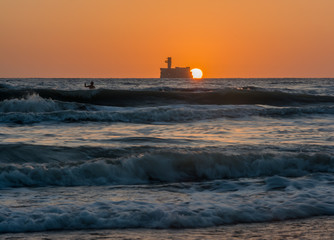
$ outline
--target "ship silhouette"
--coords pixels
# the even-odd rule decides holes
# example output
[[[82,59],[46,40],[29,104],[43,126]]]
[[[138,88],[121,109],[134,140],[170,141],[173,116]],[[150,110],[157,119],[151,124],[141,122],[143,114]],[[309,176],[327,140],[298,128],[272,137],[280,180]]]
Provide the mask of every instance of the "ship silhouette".
[[[192,73],[191,75],[190,67],[178,67],[172,68],[172,58],[170,57],[169,56],[165,62],[166,64],[167,62],[167,68],[160,68],[160,78],[192,78]]]

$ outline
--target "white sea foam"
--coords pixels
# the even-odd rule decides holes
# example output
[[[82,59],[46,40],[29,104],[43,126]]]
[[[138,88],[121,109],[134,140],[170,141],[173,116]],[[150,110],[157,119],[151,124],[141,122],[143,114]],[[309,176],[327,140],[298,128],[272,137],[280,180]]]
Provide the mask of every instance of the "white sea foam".
[[[9,112],[25,112],[23,113],[32,112],[47,112],[56,111],[60,110],[60,107],[52,100],[44,99],[40,97],[40,96],[36,94],[31,94],[33,95],[28,95],[26,98],[18,99],[5,100],[1,102],[0,103],[0,112],[8,113]]]
[[[46,99],[41,97],[37,94],[30,94],[23,98],[6,99],[6,100],[0,102],[0,113],[7,113],[20,114],[24,117],[24,114],[35,113],[46,113],[64,111],[77,110],[81,110],[81,111],[85,110],[87,111],[96,109],[92,105],[76,103],[55,101],[51,99]]]
[[[99,158],[89,159],[84,160],[85,154],[76,153],[77,160],[65,159],[74,156],[74,153],[68,153],[63,155],[64,158],[59,161],[60,155],[56,158],[52,156],[48,157],[43,161],[26,162],[22,163],[18,153],[13,155],[5,154],[4,159],[9,158],[18,158],[12,160],[12,164],[8,159],[0,165],[0,184],[1,188],[10,187],[33,186],[75,186],[121,184],[138,184],[154,182],[177,182],[198,181],[220,179],[233,179],[249,177],[258,177],[279,175],[280,176],[289,176],[293,177],[302,176],[315,172],[321,172],[334,173],[334,158],[329,154],[279,154],[275,155],[269,154],[232,154],[213,152],[176,152],[167,152],[147,153],[137,156],[117,159]],[[276,181],[273,183],[268,182],[268,187],[272,189],[284,186],[284,182]],[[40,152],[35,158],[33,153],[31,152],[32,160],[41,156]],[[21,156],[23,158],[28,160],[28,158]]]
[[[148,187],[112,188],[90,189],[73,188],[57,189],[47,188],[38,190],[46,192],[38,199],[31,200],[36,191],[20,192],[8,196],[12,202],[12,208],[0,206],[0,232],[17,232],[76,229],[106,229],[129,228],[192,228],[216,226],[227,224],[276,221],[280,220],[302,218],[313,216],[334,214],[333,188],[329,188],[328,182],[333,181],[333,175],[328,175],[326,180],[317,177],[299,178],[293,179],[274,176],[265,179],[251,180],[246,179],[235,182],[226,180],[222,181],[206,182],[178,185],[159,185]],[[67,195],[66,201],[59,201],[52,197],[53,193],[57,195],[59,191]],[[267,187],[275,183],[280,188],[271,189]],[[235,185],[234,189],[228,190],[224,188],[228,185]],[[75,204],[80,198],[81,204]],[[24,199],[17,200],[20,195]],[[31,202],[25,202],[26,197]]]
[[[36,94],[32,94],[22,99],[13,99],[0,102],[0,122],[5,123],[33,123],[49,121],[69,122],[70,121],[92,121],[142,123],[171,123],[197,121],[210,119],[229,118],[227,119],[241,118],[243,119],[255,116],[268,117],[287,117],[295,115],[322,114],[334,114],[334,107],[330,105],[326,105],[319,107],[310,106],[300,107],[273,107],[257,105],[252,106],[244,105],[231,106],[229,105],[177,105],[150,107],[118,107],[96,106],[88,104],[55,101],[51,99],[45,99]]]

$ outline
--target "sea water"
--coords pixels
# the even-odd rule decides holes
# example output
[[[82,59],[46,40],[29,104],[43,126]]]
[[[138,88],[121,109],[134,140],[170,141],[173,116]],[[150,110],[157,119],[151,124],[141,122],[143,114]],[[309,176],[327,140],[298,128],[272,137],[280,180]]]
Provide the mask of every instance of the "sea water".
[[[97,239],[101,238],[146,239],[215,239],[219,238],[288,239],[333,239],[334,207],[334,79],[204,79],[200,80],[182,79],[0,79],[0,237],[7,239],[38,239],[47,237],[53,239]],[[83,84],[95,81],[96,90],[85,89]]]

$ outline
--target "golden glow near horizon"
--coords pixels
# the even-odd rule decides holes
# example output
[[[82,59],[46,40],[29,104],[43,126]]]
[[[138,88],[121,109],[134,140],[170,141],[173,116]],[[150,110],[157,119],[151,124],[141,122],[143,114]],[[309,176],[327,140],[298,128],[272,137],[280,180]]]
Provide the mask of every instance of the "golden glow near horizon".
[[[201,79],[203,77],[203,73],[201,69],[195,68],[191,70],[191,72],[194,80],[195,79]]]
[[[201,66],[207,78],[216,77],[334,77],[334,46],[334,0],[282,0],[278,1],[258,0],[251,1],[245,0],[232,1],[228,0],[172,0],[166,1],[142,0],[0,0],[0,77],[159,77],[159,68],[164,67],[163,60],[167,55],[174,58],[173,66]]]

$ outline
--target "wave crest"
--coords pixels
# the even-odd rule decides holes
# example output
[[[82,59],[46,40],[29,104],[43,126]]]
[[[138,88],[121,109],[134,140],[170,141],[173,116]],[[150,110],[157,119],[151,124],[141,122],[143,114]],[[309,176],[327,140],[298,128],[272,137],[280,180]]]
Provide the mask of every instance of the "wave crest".
[[[21,112],[25,113],[30,112],[49,112],[56,111],[60,110],[60,106],[53,101],[54,100],[41,98],[38,94],[33,94],[17,99],[3,100],[5,101],[0,102],[0,112],[8,113],[9,112]]]
[[[26,151],[13,147],[2,154],[2,159],[7,160],[0,164],[0,187],[42,186],[61,186],[131,184],[145,184],[153,182],[179,182],[242,178],[248,178],[278,175],[292,177],[303,176],[311,173],[322,172],[334,173],[334,157],[330,154],[301,154],[287,153],[283,154],[253,153],[246,152],[238,154],[234,154],[206,151],[182,151],[176,150],[169,152],[164,151],[146,152],[131,157],[109,158],[104,153],[90,159],[82,149],[70,150],[59,149],[64,152],[49,156],[42,147],[37,151],[30,152],[31,162],[26,156]],[[26,161],[21,164],[20,156]],[[18,153],[13,151],[22,151],[21,155]],[[34,159],[39,159],[37,163]]]
[[[333,103],[334,96],[324,96],[296,93],[290,93],[279,91],[267,91],[262,89],[246,87],[237,89],[227,88],[222,90],[200,91],[196,90],[178,91],[130,90],[117,90],[101,89],[89,91],[80,90],[74,91],[67,91],[46,89],[24,90],[11,90],[1,91],[0,100],[16,98],[21,98],[29,94],[35,93],[44,98],[67,102],[88,103],[97,105],[118,106],[151,106],[171,104],[187,104],[210,105],[225,105],[260,104],[283,106],[299,104]]]

